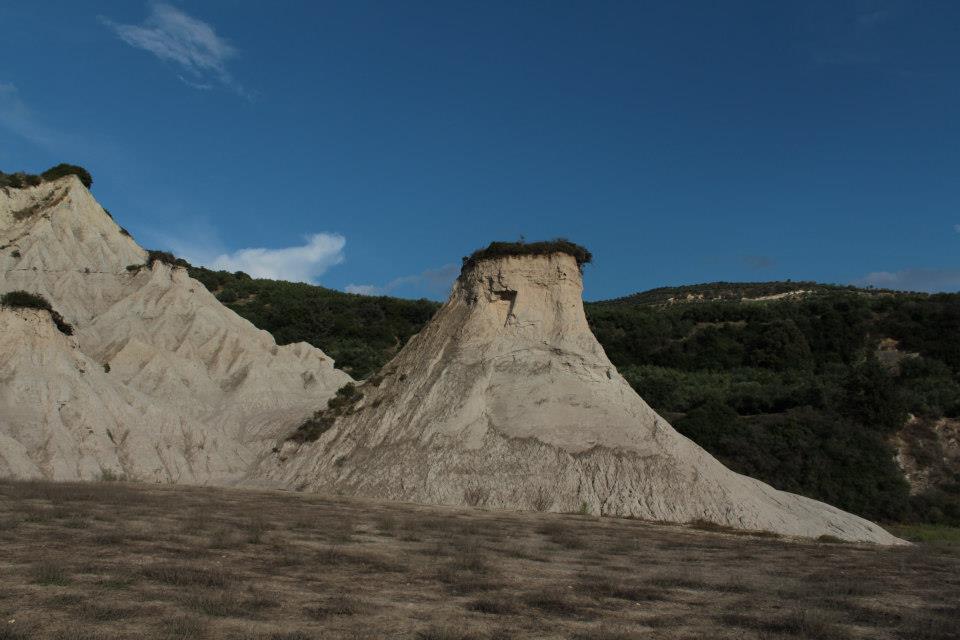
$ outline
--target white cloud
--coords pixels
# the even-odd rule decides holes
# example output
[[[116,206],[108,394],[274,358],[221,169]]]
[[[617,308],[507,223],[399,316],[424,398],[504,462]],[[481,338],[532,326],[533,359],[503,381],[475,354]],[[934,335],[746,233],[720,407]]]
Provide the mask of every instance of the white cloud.
[[[958,233],[960,233],[960,224],[955,224],[953,227],[954,231]]]
[[[380,294],[378,287],[374,285],[361,285],[349,284],[343,289],[348,293],[363,295],[374,296]]]
[[[306,243],[302,245],[275,249],[259,248],[244,248],[231,253],[209,254],[201,250],[185,251],[181,254],[192,263],[218,270],[235,271],[242,271],[254,277],[313,283],[331,267],[343,262],[344,258],[343,250],[346,243],[345,238],[338,234],[319,233],[305,237]]]
[[[168,4],[158,3],[151,5],[151,13],[141,25],[119,24],[101,16],[100,20],[129,45],[150,52],[161,60],[178,65],[187,75],[178,74],[178,78],[189,86],[200,89],[210,89],[215,81],[247,97],[246,91],[233,79],[227,68],[227,62],[238,55],[238,50],[225,39],[218,35],[210,24],[192,17]]]
[[[857,281],[857,285],[871,285],[882,288],[911,291],[939,292],[960,290],[960,269],[938,269],[912,268],[894,272],[884,271],[872,272]]]
[[[27,140],[45,148],[52,149],[67,136],[47,127],[37,120],[32,111],[23,101],[16,86],[11,83],[0,82],[0,126]]]
[[[459,273],[460,268],[453,264],[448,264],[436,269],[428,269],[416,275],[409,275],[396,278],[382,286],[366,284],[348,284],[345,288],[345,292],[365,295],[387,295],[400,288],[407,287],[424,290],[431,294],[444,294],[448,293],[453,282]]]

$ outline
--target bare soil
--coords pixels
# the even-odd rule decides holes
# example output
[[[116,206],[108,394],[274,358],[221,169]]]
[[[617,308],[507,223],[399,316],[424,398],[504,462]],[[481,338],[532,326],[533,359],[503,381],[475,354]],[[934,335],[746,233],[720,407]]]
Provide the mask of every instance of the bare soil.
[[[118,638],[306,640],[312,638],[406,638],[428,640],[519,638],[566,638],[584,640],[646,638],[779,639],[937,639],[956,638],[960,620],[960,546],[924,544],[906,548],[796,541],[610,518],[428,507],[306,494],[102,482],[86,484],[0,481],[0,640],[40,639],[103,640]]]

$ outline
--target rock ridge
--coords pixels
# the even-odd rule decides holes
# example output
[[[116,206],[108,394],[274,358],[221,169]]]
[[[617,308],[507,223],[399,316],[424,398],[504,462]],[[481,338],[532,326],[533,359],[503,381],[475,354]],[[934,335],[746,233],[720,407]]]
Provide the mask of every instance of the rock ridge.
[[[896,544],[901,541],[874,524],[826,504],[774,489],[756,480],[732,472],[658,416],[622,378],[590,331],[582,305],[582,274],[575,257],[561,252],[476,260],[454,284],[450,297],[433,319],[379,373],[357,387],[356,402],[313,442],[278,442],[277,454],[261,462],[257,476],[286,486],[405,501],[531,510],[574,511],[674,522],[704,521],[727,527],[806,537],[830,536],[846,540]]]

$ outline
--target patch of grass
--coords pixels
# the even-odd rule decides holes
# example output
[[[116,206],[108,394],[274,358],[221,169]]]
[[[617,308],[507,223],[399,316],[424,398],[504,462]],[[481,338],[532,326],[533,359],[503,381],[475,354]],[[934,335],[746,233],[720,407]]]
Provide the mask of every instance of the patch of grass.
[[[470,602],[466,607],[468,610],[491,615],[509,615],[517,613],[519,609],[514,599],[502,594],[484,596]]]
[[[135,610],[128,607],[111,602],[107,599],[103,599],[99,602],[94,602],[90,600],[85,600],[78,605],[73,611],[77,618],[87,621],[96,622],[109,622],[127,619],[135,615]]]
[[[452,566],[443,566],[434,573],[434,578],[449,592],[456,595],[466,595],[479,592],[496,590],[502,586],[501,584],[468,570],[459,569]]]
[[[526,593],[521,600],[528,606],[546,613],[564,617],[586,617],[589,613],[589,609],[585,607],[569,593],[559,588],[555,588]]]
[[[261,544],[266,533],[269,532],[270,528],[266,520],[262,517],[254,517],[244,523],[243,528],[246,534],[246,541],[250,544]]]
[[[633,584],[621,577],[603,574],[592,574],[581,577],[576,590],[583,595],[593,597],[625,600],[632,602],[657,601],[666,599],[663,593],[644,585]]]
[[[706,590],[710,588],[710,585],[702,580],[678,571],[658,574],[649,579],[650,584],[663,588],[678,588],[694,590]]]
[[[652,637],[647,633],[638,631],[625,626],[602,625],[601,627],[576,632],[571,636],[571,640],[639,640]]]
[[[364,608],[356,599],[343,596],[334,596],[314,605],[309,606],[304,608],[304,612],[311,618],[318,620],[323,620],[330,617],[339,616],[352,616],[363,612]]]
[[[279,606],[279,601],[260,592],[251,590],[244,593],[226,590],[194,593],[181,595],[181,601],[188,607],[200,613],[214,617],[256,618],[265,610]]]
[[[141,570],[141,575],[148,580],[176,586],[191,586],[225,588],[234,582],[234,578],[217,567],[198,567],[180,564],[169,564],[145,565]]]
[[[480,637],[474,634],[469,628],[464,625],[445,625],[443,626],[432,626],[428,628],[417,632],[414,637],[418,640],[476,640]]]
[[[168,640],[195,640],[204,637],[208,625],[201,619],[195,616],[190,615],[184,616],[180,615],[160,625],[158,637]]]
[[[38,562],[30,568],[30,575],[35,583],[46,586],[63,586],[69,584],[71,580],[69,575],[61,564],[51,560]]]
[[[817,537],[817,541],[822,543],[833,544],[846,544],[849,542],[836,536],[825,534]]]
[[[536,529],[537,533],[544,535],[553,543],[567,549],[583,549],[587,547],[587,543],[574,526],[567,522],[556,521],[543,524]]]
[[[761,621],[761,628],[766,631],[786,634],[806,640],[842,640],[852,637],[848,630],[831,622],[821,612],[814,610],[798,610],[781,616]]]
[[[929,543],[939,543],[951,545],[960,545],[960,527],[930,524],[888,524],[886,529],[898,537],[912,542]]]
[[[932,615],[928,612],[911,612],[905,618],[897,630],[896,637],[900,640],[957,640],[957,620],[956,615],[950,618]]]

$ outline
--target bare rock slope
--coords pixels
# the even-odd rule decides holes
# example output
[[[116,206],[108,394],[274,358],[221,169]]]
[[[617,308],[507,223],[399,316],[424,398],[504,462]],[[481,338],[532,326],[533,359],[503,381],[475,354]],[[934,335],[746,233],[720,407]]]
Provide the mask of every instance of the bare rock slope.
[[[278,346],[271,336],[222,306],[204,286],[188,277],[185,271],[159,262],[144,266],[148,254],[108,216],[75,176],[28,188],[0,190],[0,293],[21,289],[44,296],[76,331],[72,337],[58,331],[45,311],[0,308],[0,476],[93,479],[107,473],[151,481],[231,483],[245,474],[281,434],[290,431],[350,378],[319,350],[305,343]]]
[[[483,505],[494,508],[576,511],[677,522],[705,521],[735,528],[811,537],[826,535],[848,540],[893,544],[901,542],[875,524],[823,503],[781,491],[730,470],[677,431],[647,405],[618,373],[589,329],[583,312],[581,270],[572,255],[556,253],[542,256],[512,256],[481,260],[465,268],[448,301],[431,321],[380,373],[358,387],[358,393],[317,416],[322,434],[314,441],[288,440],[259,467],[261,476],[288,486],[423,503]]]

